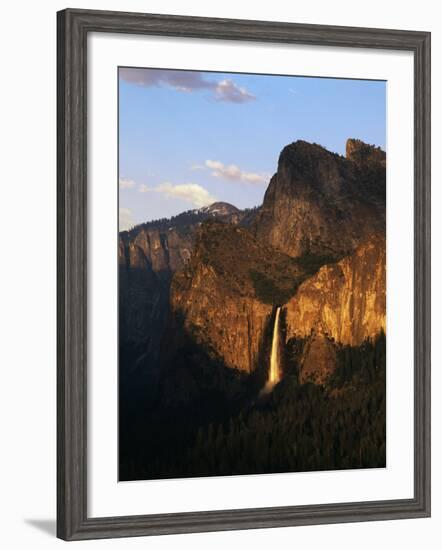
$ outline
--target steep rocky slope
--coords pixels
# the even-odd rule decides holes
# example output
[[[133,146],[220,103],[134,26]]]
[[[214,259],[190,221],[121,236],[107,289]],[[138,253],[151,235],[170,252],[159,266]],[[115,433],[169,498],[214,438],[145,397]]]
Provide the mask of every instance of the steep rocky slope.
[[[298,367],[299,371],[299,382],[302,384],[307,382],[311,382],[320,385],[325,384],[336,369],[337,363],[337,357],[336,348],[333,342],[321,332],[315,332],[306,340],[301,358],[300,358]]]
[[[351,255],[336,263],[323,266],[316,274],[302,283],[296,294],[286,305],[287,337],[305,337],[316,331],[321,331],[341,344],[358,345],[368,338],[372,338],[382,330],[385,331],[386,315],[386,279],[385,262],[386,258],[385,239],[381,236],[373,235]]]
[[[119,270],[119,307],[120,355],[125,371],[147,361],[151,364],[155,364],[158,358],[160,338],[164,328],[169,308],[169,292],[171,277],[178,270],[182,269],[191,256],[195,233],[202,222],[208,219],[214,219],[233,224],[239,223],[246,213],[227,203],[215,203],[209,207],[183,213],[171,219],[163,219],[137,226],[131,230],[120,233],[118,254]]]
[[[286,339],[306,339],[301,359],[300,382],[310,381],[323,384],[336,367],[336,345],[360,346],[366,339],[373,339],[386,329],[386,261],[385,238],[379,235],[373,235],[351,255],[336,263],[323,266],[318,272],[300,285],[295,296],[289,300],[285,307]]]
[[[243,371],[250,372],[256,369],[264,341],[264,334],[272,317],[273,303],[286,301],[294,293],[299,282],[305,278],[305,271],[297,261],[257,241],[246,228],[216,223],[205,223],[201,227],[191,259],[184,269],[175,274],[171,288],[171,305],[172,317],[182,320],[182,327],[197,343],[205,348],[215,358],[221,358],[225,366]]]
[[[360,243],[374,232],[383,233],[385,229],[385,153],[379,149],[357,140],[352,139],[347,141],[345,158],[330,152],[318,145],[300,141],[287,145],[280,154],[277,171],[270,181],[262,206],[255,218],[254,225],[256,236],[263,241],[294,257],[318,257],[325,256],[329,259],[337,259],[352,252]]]

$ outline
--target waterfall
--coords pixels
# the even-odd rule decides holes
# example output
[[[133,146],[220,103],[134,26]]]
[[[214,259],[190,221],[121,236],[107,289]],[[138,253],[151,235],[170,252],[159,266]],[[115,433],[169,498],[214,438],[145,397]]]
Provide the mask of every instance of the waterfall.
[[[276,313],[273,332],[271,353],[270,362],[270,368],[269,377],[268,381],[273,385],[277,383],[280,379],[279,364],[279,323],[280,307],[277,307]]]
[[[277,307],[274,324],[273,330],[271,351],[270,360],[270,365],[268,378],[266,384],[261,393],[267,393],[272,390],[273,386],[279,382],[280,378],[280,338],[279,327],[280,307]]]

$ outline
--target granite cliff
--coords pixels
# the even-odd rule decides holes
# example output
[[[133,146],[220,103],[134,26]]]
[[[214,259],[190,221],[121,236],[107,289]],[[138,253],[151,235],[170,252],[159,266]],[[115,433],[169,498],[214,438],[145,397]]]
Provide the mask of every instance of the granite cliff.
[[[335,263],[325,265],[314,275],[301,284],[296,294],[286,305],[287,338],[294,337],[304,338],[314,332],[321,332],[339,343],[359,346],[366,338],[372,338],[386,327],[386,277],[385,264],[386,256],[384,236],[373,235],[352,254]]]
[[[286,340],[299,339],[305,342],[299,367],[301,382],[310,381],[323,384],[335,370],[337,346],[347,345],[357,347],[367,340],[374,340],[377,335],[386,330],[386,261],[385,238],[379,235],[373,235],[365,242],[359,246],[355,252],[336,263],[324,265],[316,274],[303,282],[299,287],[296,293],[285,306]]]
[[[255,218],[253,227],[257,238],[294,257],[319,257],[326,256],[330,259],[338,259],[352,252],[359,244],[373,233],[383,233],[385,229],[385,153],[379,149],[357,140],[347,140],[345,158],[330,152],[319,145],[298,141],[285,147],[280,154],[277,173],[272,177],[265,195],[263,204]]]
[[[134,367],[145,363],[154,364],[158,361],[159,343],[166,323],[169,307],[169,293],[171,280],[174,273],[183,268],[190,257],[196,232],[201,223],[209,219],[218,220],[224,223],[238,224],[247,213],[227,203],[218,202],[203,208],[183,213],[171,219],[163,219],[136,226],[132,230],[121,232],[119,236],[118,261],[119,265],[119,308],[120,351],[123,355],[124,370],[130,370]]]
[[[260,242],[244,227],[215,223],[205,223],[200,228],[192,257],[184,269],[174,275],[171,290],[171,317],[182,319],[184,329],[199,344],[215,357],[221,358],[225,366],[250,373],[256,368],[263,346],[265,333],[273,314],[273,303],[285,300],[294,293],[299,282],[305,278],[305,269],[292,258]]]

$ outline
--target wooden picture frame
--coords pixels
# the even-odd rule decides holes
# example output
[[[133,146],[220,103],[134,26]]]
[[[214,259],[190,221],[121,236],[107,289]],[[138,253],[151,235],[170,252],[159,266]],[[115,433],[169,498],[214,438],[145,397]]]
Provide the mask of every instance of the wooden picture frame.
[[[67,540],[199,532],[424,517],[430,516],[430,33],[424,32],[190,17],[68,9],[58,13],[58,56],[57,156],[58,284],[57,302],[58,306],[57,461],[57,536]],[[87,37],[90,32],[136,34],[249,41],[411,51],[414,57],[414,171],[414,297],[414,350],[414,498],[396,500],[164,514],[92,518],[87,515],[87,218]]]

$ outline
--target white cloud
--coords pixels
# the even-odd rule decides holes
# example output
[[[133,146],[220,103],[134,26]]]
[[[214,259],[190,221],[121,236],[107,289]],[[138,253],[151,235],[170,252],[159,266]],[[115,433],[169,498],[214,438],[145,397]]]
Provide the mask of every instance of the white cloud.
[[[242,170],[235,164],[226,165],[220,161],[210,160],[205,160],[205,166],[212,170],[212,176],[232,181],[236,181],[254,184],[264,184],[268,182],[270,178],[269,174],[262,173],[246,172]]]
[[[132,228],[135,224],[136,223],[133,217],[132,211],[128,208],[120,207],[119,210],[119,230],[122,231],[128,230]]]
[[[198,208],[209,205],[217,201],[216,197],[212,196],[207,189],[198,184],[191,183],[181,184],[177,184],[175,185],[168,182],[164,182],[155,187],[149,187],[142,183],[137,189],[141,193],[153,192],[161,194],[167,198],[180,199],[189,203]]]
[[[173,88],[178,91],[185,92],[189,92],[201,89],[209,89],[215,86],[213,82],[204,78],[204,74],[198,71],[175,70],[159,69],[129,68],[121,68],[119,74],[122,80],[141,86],[148,87],[160,86],[165,85]]]
[[[120,177],[119,180],[119,188],[122,189],[131,189],[135,187],[136,185],[136,183],[132,180]]]
[[[226,79],[219,81],[206,78],[205,72],[180,70],[149,69],[131,68],[121,68],[119,74],[122,80],[136,85],[145,87],[166,86],[180,92],[189,93],[201,90],[206,90],[211,92],[218,101],[234,103],[242,103],[255,100],[255,96],[244,88],[237,85],[230,79]]]
[[[256,98],[255,96],[242,87],[237,86],[231,79],[226,79],[221,81],[216,85],[215,90],[215,98],[219,101],[223,101],[237,103],[242,103],[255,100]]]
[[[217,199],[211,195],[207,190],[198,184],[191,183],[174,185],[167,183],[161,183],[156,189],[157,192],[161,193],[170,198],[180,198],[192,204],[197,207],[201,207],[209,205],[216,201]]]
[[[261,174],[249,172],[243,172],[241,177],[242,181],[248,182],[249,183],[253,183],[264,184],[268,182],[270,178],[270,174]]]
[[[205,163],[206,166],[214,170],[223,170],[223,169],[225,165],[219,161],[211,160],[206,160]],[[230,165],[233,167],[236,165]]]

